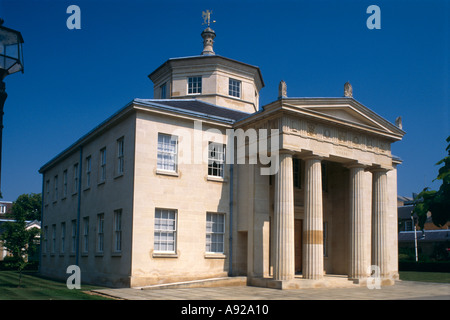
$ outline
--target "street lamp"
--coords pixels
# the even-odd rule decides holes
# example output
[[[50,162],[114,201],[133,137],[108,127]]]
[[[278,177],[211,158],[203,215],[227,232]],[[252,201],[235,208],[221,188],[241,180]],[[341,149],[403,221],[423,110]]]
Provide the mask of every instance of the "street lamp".
[[[3,81],[6,76],[21,71],[23,72],[23,56],[22,45],[24,41],[20,32],[11,29],[3,26],[3,19],[0,19],[0,196],[1,194],[1,163],[2,141],[3,119],[4,112],[3,111],[5,101],[7,97],[5,89],[5,84]]]

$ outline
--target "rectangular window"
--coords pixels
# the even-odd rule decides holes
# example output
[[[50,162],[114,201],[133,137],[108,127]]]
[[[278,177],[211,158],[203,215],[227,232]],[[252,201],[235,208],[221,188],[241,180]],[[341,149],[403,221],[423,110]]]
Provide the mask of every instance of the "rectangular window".
[[[225,145],[217,143],[210,142],[208,146],[208,175],[216,177],[224,177],[225,152]]]
[[[106,179],[106,148],[104,148],[100,150],[100,162],[99,179],[100,181],[98,182],[104,182]]]
[[[200,76],[197,76],[193,77],[189,77],[188,80],[188,94],[201,94],[202,92],[202,77]]]
[[[91,156],[88,156],[86,159],[86,188],[90,187],[91,183]]]
[[[84,253],[88,253],[89,245],[89,217],[84,217],[83,220],[83,235],[82,252]]]
[[[6,212],[6,206],[4,205],[0,205],[0,214],[5,214]]]
[[[240,98],[241,85],[241,81],[229,78],[229,95],[232,96]]]
[[[46,201],[47,203],[51,200],[49,199],[50,195],[50,180],[46,180],[46,188],[45,186],[46,192],[46,199],[47,197]]]
[[[99,253],[103,253],[104,249],[104,215],[103,213],[97,215],[97,252]]]
[[[324,257],[328,257],[328,224],[327,222],[323,222],[323,247],[324,253],[323,251]]]
[[[123,137],[117,140],[117,174],[123,174],[124,170],[124,139]]]
[[[176,218],[177,214],[175,210],[165,209],[156,209],[155,212],[154,235],[154,250],[160,252],[170,252],[175,253],[176,247]]]
[[[53,254],[55,253],[56,245],[56,226],[54,223],[52,226],[52,236],[51,249],[51,253]]]
[[[58,175],[55,175],[54,178],[54,191],[53,200],[56,201],[57,201],[58,197]]]
[[[64,170],[63,175],[63,197],[66,197],[67,195],[67,170]]]
[[[160,86],[160,97],[161,99],[165,99],[167,98],[166,95],[166,83],[164,83],[164,84]]]
[[[65,252],[65,246],[66,230],[66,226],[65,222],[62,222],[61,225],[61,233],[60,252],[61,254]]]
[[[77,224],[76,220],[72,220],[71,223],[71,253],[75,253],[76,251],[76,246],[77,228]]]
[[[122,210],[120,209],[114,211],[114,221],[113,226],[114,230],[113,249],[114,252],[121,252],[122,246]]]
[[[45,226],[44,229],[43,237],[44,241],[43,252],[46,253],[48,252],[48,226]]]
[[[296,158],[293,158],[293,179],[294,187],[297,188],[301,188],[301,160]]]
[[[78,181],[79,177],[78,170],[78,163],[76,163],[73,168],[73,193],[77,193],[78,191]]]
[[[157,169],[175,172],[177,171],[177,152],[178,147],[177,146],[177,142],[178,138],[175,136],[159,133],[158,135],[157,158]]]
[[[207,213],[206,218],[206,252],[215,253],[223,253],[224,251],[225,218],[225,214],[213,213]]]

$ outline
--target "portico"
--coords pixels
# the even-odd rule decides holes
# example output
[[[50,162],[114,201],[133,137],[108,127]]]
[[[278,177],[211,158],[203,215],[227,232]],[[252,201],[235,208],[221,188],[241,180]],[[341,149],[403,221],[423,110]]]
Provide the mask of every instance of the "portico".
[[[378,117],[352,98],[345,97],[332,99],[281,99],[265,108],[264,112],[270,113],[271,117],[262,117],[262,121],[248,122],[246,128],[280,128],[280,146],[278,172],[271,178],[270,191],[273,202],[269,220],[270,232],[253,230],[254,241],[262,241],[271,254],[267,261],[255,261],[265,255],[254,255],[252,265],[262,263],[266,265],[259,273],[252,270],[250,283],[272,287],[287,288],[303,287],[305,279],[312,285],[321,283],[326,285],[329,274],[345,276],[348,283],[364,285],[370,276],[380,276],[383,285],[391,284],[398,278],[397,255],[392,250],[397,247],[395,210],[396,182],[396,161],[390,153],[390,144],[400,138],[402,131],[397,127]],[[300,176],[300,185],[295,185]]]

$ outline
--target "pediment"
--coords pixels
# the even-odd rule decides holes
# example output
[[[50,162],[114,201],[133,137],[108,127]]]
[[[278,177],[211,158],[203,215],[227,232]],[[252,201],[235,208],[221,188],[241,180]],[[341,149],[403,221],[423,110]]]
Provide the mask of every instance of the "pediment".
[[[365,131],[366,130],[383,135],[394,137],[396,140],[401,138],[405,132],[398,127],[355,100],[351,98],[290,98],[282,100],[282,108],[291,110],[302,114],[311,118],[315,118],[319,121],[325,121],[329,123],[335,123],[341,126],[353,127],[356,129]]]
[[[368,126],[379,129],[386,129],[382,124],[366,115],[356,110],[350,106],[331,106],[333,107],[325,106],[321,107],[317,106],[315,107],[310,107],[304,108],[328,116],[328,117],[338,119],[347,122],[361,125]]]

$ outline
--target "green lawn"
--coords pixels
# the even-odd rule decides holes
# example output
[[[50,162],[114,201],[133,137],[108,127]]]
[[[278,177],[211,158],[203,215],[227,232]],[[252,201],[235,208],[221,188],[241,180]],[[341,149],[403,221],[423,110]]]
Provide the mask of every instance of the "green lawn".
[[[88,294],[83,291],[88,291],[99,287],[85,285],[81,285],[81,289],[68,289],[65,282],[61,282],[40,278],[36,272],[24,272],[22,276],[22,283],[20,289],[18,286],[18,273],[13,271],[0,271],[0,300],[100,300],[108,299],[97,295]]]
[[[427,272],[405,271],[400,271],[399,274],[400,276],[400,280],[409,281],[435,282],[438,283],[450,283],[450,273],[438,272]]]

